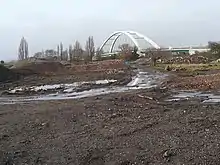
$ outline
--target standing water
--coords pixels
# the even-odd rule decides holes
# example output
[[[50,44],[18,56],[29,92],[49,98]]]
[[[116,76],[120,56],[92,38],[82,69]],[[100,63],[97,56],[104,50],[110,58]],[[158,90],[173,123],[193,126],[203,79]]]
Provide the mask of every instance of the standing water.
[[[152,73],[138,71],[136,75],[136,76],[133,77],[131,82],[124,86],[113,86],[103,87],[92,89],[81,91],[80,92],[74,91],[78,86],[84,84],[90,83],[92,82],[78,82],[71,84],[58,84],[52,85],[36,86],[28,88],[18,88],[12,89],[7,92],[12,93],[16,93],[16,91],[27,90],[33,91],[46,90],[57,89],[61,89],[61,91],[43,95],[20,97],[0,97],[0,104],[13,104],[32,101],[49,100],[58,100],[71,99],[75,99],[89,97],[113,93],[123,92],[131,90],[144,89],[155,87],[160,83],[162,78],[166,75],[156,74],[150,74]],[[95,84],[107,84],[111,82],[115,82],[117,80],[99,80],[97,81],[91,83]]]

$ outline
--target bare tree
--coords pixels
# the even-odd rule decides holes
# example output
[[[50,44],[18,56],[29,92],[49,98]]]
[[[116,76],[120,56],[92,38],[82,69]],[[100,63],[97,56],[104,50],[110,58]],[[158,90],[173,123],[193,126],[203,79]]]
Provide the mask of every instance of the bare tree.
[[[132,50],[132,47],[128,44],[123,44],[119,46],[119,48],[121,52],[122,53],[126,53]]]
[[[139,56],[137,52],[138,52],[138,48],[135,46],[133,47],[128,44],[122,44],[124,45],[120,45],[119,48],[121,51],[121,57],[125,60],[136,60]]]
[[[220,43],[214,42],[208,42],[208,46],[210,49],[211,53],[216,54],[220,54]]]
[[[26,45],[25,43],[25,59],[28,59],[29,55],[28,44],[26,40],[25,41]]]
[[[79,42],[77,41],[76,40],[73,50],[73,59],[76,61],[80,61],[81,57],[82,59],[83,52],[82,48]]]
[[[137,60],[139,57],[138,51],[138,47],[136,46],[135,45],[132,49],[132,55],[131,60]]]
[[[61,41],[60,46],[60,59],[63,60],[64,59],[63,54],[63,45]]]
[[[23,36],[20,42],[18,54],[18,60],[21,60],[28,59],[29,56],[28,51],[28,44],[24,37]]]
[[[89,60],[92,61],[92,57],[93,58],[95,53],[94,40],[92,36],[89,36],[88,40],[86,41],[86,45],[85,50]]]
[[[73,49],[72,45],[69,45],[69,57],[71,63],[73,60]]]
[[[42,49],[41,54],[41,58],[44,58],[45,57],[45,53],[44,49]]]
[[[158,62],[161,63],[167,62],[167,61],[171,60],[173,56],[171,51],[167,50],[163,50],[154,48],[150,48],[146,50],[145,54],[145,58],[151,59],[151,64],[152,66],[156,66]]]
[[[100,61],[102,58],[103,57],[101,57],[103,53],[102,49],[98,48],[97,47],[96,54],[96,60]]]
[[[57,55],[59,58],[60,54],[60,48],[58,44],[57,46]]]
[[[64,61],[68,61],[68,50],[67,48],[64,52],[63,50],[63,59]]]

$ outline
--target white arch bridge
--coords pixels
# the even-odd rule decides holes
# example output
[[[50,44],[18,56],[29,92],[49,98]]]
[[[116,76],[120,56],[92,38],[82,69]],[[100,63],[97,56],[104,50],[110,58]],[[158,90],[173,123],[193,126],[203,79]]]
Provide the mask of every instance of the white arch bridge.
[[[124,36],[129,39],[132,44],[138,48],[138,51],[142,51],[147,49],[151,47],[156,49],[160,49],[160,46],[152,40],[144,35],[134,31],[117,31],[113,33],[104,41],[105,42],[101,45],[100,50],[102,50],[104,54],[110,54],[116,52],[117,52],[117,48],[116,43],[120,41],[118,40]],[[121,42],[123,44],[128,42],[123,41],[123,43]],[[104,48],[108,47],[107,48],[107,49]]]

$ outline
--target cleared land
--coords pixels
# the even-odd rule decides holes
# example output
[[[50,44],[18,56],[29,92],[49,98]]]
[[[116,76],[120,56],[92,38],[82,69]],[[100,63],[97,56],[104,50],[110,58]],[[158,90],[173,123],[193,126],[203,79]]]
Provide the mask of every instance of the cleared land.
[[[0,105],[0,164],[42,164],[107,165],[151,164],[211,164],[215,165],[220,164],[220,136],[219,132],[220,128],[220,120],[219,103],[209,104],[201,103],[200,98],[192,98],[171,102],[167,101],[175,92],[181,89],[199,89],[203,91],[207,89],[211,91],[215,88],[215,93],[219,94],[216,89],[219,89],[219,72],[218,66],[211,66],[215,64],[180,65],[185,69],[176,69],[168,72],[163,70],[166,65],[162,64],[157,64],[156,69],[161,68],[168,76],[160,87],[97,96],[74,100],[36,101],[19,104]],[[75,68],[84,68],[77,72],[72,71],[71,67],[62,65],[66,72],[61,71],[62,74],[56,74],[58,71],[48,73],[25,76],[18,81],[9,82],[1,84],[2,90],[19,85],[34,85],[50,83],[50,84],[88,80],[111,79],[115,79],[121,82],[131,78],[134,73],[133,68],[138,68],[148,72],[154,75],[155,69],[146,65],[141,65],[137,62],[130,67],[125,66],[123,62],[115,61],[104,61],[106,62],[94,63],[95,69],[92,69],[90,64]],[[24,69],[19,69],[20,73],[24,73]],[[199,71],[199,75],[193,73]],[[207,66],[212,68],[207,70]],[[108,64],[109,67],[104,67]]]

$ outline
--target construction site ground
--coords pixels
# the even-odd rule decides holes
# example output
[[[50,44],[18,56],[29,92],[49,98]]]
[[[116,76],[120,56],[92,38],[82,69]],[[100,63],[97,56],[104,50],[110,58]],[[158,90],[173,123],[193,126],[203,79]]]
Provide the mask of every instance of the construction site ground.
[[[124,165],[141,164],[146,165],[183,164],[187,165],[194,164],[220,165],[220,118],[219,103],[202,103],[199,98],[188,98],[184,100],[174,101],[166,101],[176,92],[183,89],[215,92],[215,94],[219,94],[220,85],[218,68],[214,73],[203,71],[203,75],[199,75],[183,74],[184,70],[178,70],[162,73],[168,75],[161,81],[161,85],[148,89],[142,89],[96,96],[78,99],[42,101],[35,101],[17,104],[10,104],[0,105],[0,165],[22,164],[51,165],[71,164],[76,165]],[[90,66],[76,66],[76,68],[64,67],[59,71],[49,71],[43,74],[35,73],[35,75],[23,76],[22,79],[1,83],[1,91],[20,85],[31,85],[63,83],[78,81],[82,81],[106,79],[115,79],[124,83],[131,79],[134,74],[134,70],[140,68],[144,71],[150,72],[154,75],[155,69],[147,65],[136,63],[131,67],[126,66],[123,61],[105,61],[109,65],[101,63],[92,64],[93,68]],[[20,74],[26,72],[30,73],[30,67],[19,71]],[[85,69],[76,71],[80,67]]]

